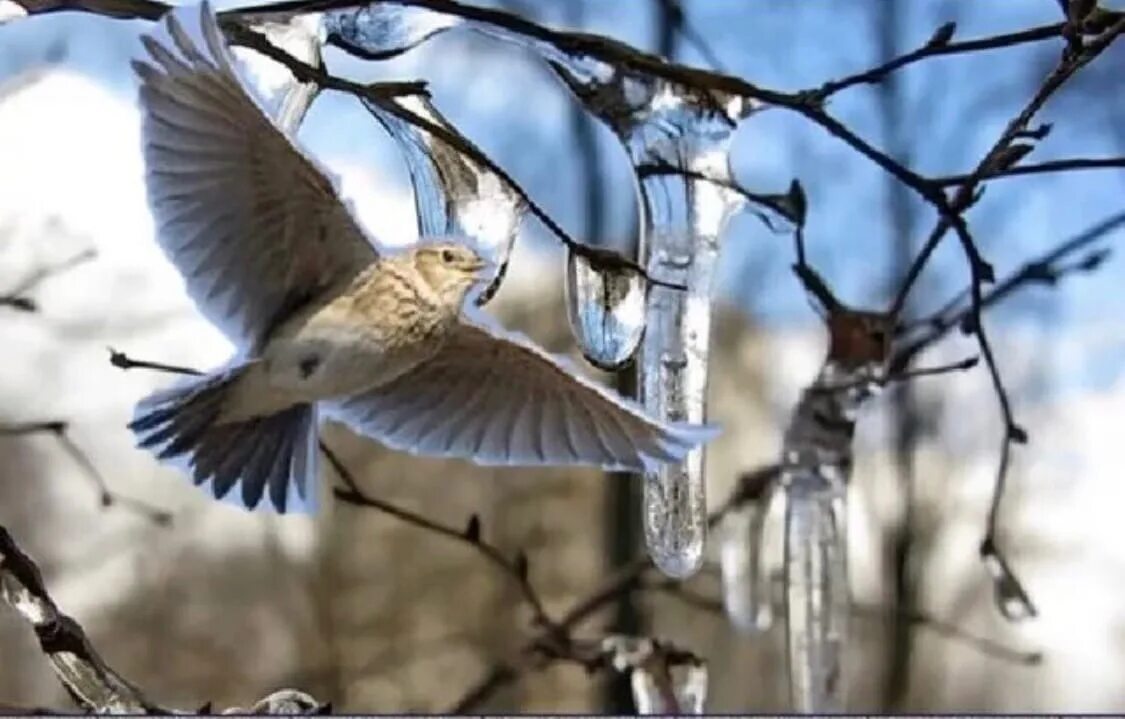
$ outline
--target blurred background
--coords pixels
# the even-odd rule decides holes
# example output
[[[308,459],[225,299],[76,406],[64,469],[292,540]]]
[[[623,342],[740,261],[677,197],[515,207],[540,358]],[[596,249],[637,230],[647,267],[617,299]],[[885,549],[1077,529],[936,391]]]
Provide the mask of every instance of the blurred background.
[[[232,349],[195,311],[153,239],[143,188],[135,91],[128,64],[148,23],[57,13],[0,25],[0,296],[43,269],[92,249],[96,258],[45,279],[28,292],[38,311],[0,306],[0,424],[60,420],[113,492],[171,513],[162,524],[122,500],[104,509],[91,476],[50,433],[0,438],[0,520],[39,563],[58,605],[81,622],[109,663],[163,704],[182,706],[247,704],[278,687],[296,686],[349,711],[441,711],[523,643],[527,618],[513,585],[465,547],[330,498],[331,471],[322,472],[323,509],[314,517],[255,515],[212,501],[133,446],[126,426],[134,401],[172,378],[109,365],[107,346],[144,359],[201,367],[220,364]],[[851,711],[1030,712],[1119,711],[1125,708],[1125,531],[1121,522],[1120,421],[1125,411],[1125,264],[1114,254],[1097,271],[1021,291],[986,315],[996,354],[1030,444],[1015,451],[1000,538],[1041,615],[1018,625],[1001,619],[978,555],[1003,425],[985,370],[925,380],[883,395],[860,420],[850,513],[851,589],[857,605],[848,660]],[[1062,20],[1055,0],[997,3],[939,0],[629,0],[490,2],[554,26],[603,33],[683,62],[716,68],[781,91],[813,87],[922,45],[941,23],[956,21],[958,38],[980,37]],[[508,171],[573,235],[592,244],[626,248],[636,230],[635,192],[625,154],[608,130],[585,115],[543,64],[525,51],[470,33],[449,33],[391,62],[371,65],[329,49],[328,69],[356,79],[426,79],[441,112]],[[635,484],[591,471],[490,469],[405,457],[331,426],[325,436],[370,493],[457,526],[479,512],[487,540],[530,556],[531,577],[554,611],[564,610],[641,549]],[[711,417],[726,429],[709,454],[709,500],[721,504],[739,473],[775,461],[788,414],[824,358],[825,333],[790,270],[792,243],[745,213],[730,223],[724,239],[711,386]],[[796,176],[807,192],[809,258],[846,303],[883,308],[935,219],[932,211],[843,144],[795,114],[775,109],[746,120],[735,139],[734,174],[753,191],[781,193]],[[1061,40],[914,64],[881,85],[857,87],[832,98],[831,110],[860,134],[927,176],[970,171],[1058,59]],[[622,630],[670,639],[709,659],[711,712],[786,710],[783,622],[757,634],[739,634],[721,615],[668,596],[627,596],[592,619],[580,635]],[[997,180],[967,217],[999,277],[1125,207],[1125,171],[1102,171]],[[337,174],[365,224],[384,242],[403,245],[417,236],[406,169],[387,135],[351,97],[326,93],[316,100],[299,136]],[[1125,155],[1124,48],[1119,42],[1055,96],[1037,119],[1055,126],[1030,159]],[[554,351],[575,354],[562,300],[563,253],[529,218],[495,311]],[[499,691],[481,708],[491,711],[631,711],[627,684],[557,665]],[[0,702],[69,707],[30,631],[11,611],[0,611]],[[912,296],[907,313],[926,314],[963,288],[969,277],[958,246],[945,242]],[[974,342],[955,335],[920,358],[928,366],[974,353]],[[714,565],[691,585],[715,597]]]

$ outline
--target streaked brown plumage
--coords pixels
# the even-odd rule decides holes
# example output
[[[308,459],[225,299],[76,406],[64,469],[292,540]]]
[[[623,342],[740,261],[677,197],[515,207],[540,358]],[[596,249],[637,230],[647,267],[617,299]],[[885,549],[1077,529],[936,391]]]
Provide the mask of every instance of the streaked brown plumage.
[[[240,502],[252,509],[266,496],[278,511],[312,500],[317,409],[390,446],[425,455],[458,457],[485,464],[585,464],[640,471],[681,457],[714,434],[713,428],[664,423],[570,369],[523,337],[500,328],[465,298],[491,276],[487,262],[455,238],[433,241],[396,253],[380,250],[364,233],[326,174],[269,120],[244,87],[207,4],[168,12],[163,26],[166,37],[142,39],[150,58],[133,63],[141,83],[147,187],[161,246],[180,271],[198,308],[240,346],[240,353],[225,368],[143,399],[131,424],[141,446],[180,466],[219,498],[240,485]]]

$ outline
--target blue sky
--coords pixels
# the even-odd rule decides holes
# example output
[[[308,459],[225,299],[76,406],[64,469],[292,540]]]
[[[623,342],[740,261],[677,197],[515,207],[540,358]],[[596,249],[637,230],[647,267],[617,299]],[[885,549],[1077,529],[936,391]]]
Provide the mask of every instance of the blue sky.
[[[575,235],[596,243],[621,244],[634,223],[634,192],[625,155],[607,129],[597,126],[605,203],[605,232],[601,238],[584,238],[584,182],[571,128],[572,99],[537,60],[523,50],[459,31],[441,37],[395,61],[372,66],[331,50],[327,59],[332,70],[355,78],[429,79],[437,107],[525,185],[533,197]],[[733,160],[736,176],[754,191],[782,191],[793,176],[804,184],[811,204],[807,236],[810,256],[843,298],[857,304],[883,304],[892,282],[892,235],[886,216],[888,185],[882,171],[812,124],[785,110],[772,110],[746,120],[736,138]],[[877,64],[876,20],[887,6],[874,0],[808,0],[798,3],[752,0],[685,0],[688,17],[727,70],[766,87],[787,90],[805,88]],[[929,174],[969,171],[1058,57],[1058,41],[969,56],[930,60],[899,73],[904,110],[898,132],[911,151],[910,166]],[[1096,171],[1005,180],[990,184],[984,200],[968,214],[979,242],[999,275],[1124,206],[1125,171]],[[90,74],[126,99],[135,93],[126,60],[137,50],[136,35],[147,24],[60,13],[0,27],[0,79],[33,64],[52,42],[65,42],[69,66]],[[772,234],[747,213],[731,223],[725,239],[721,294],[772,326],[815,320],[787,268],[794,258],[788,236]],[[1027,160],[1125,154],[1125,95],[1116,90],[1113,69],[1125,63],[1125,48],[1116,46],[1051,101],[1038,119],[1056,127]],[[1075,278],[1054,290],[1031,289],[992,315],[994,324],[1017,319],[1038,324],[1044,332],[1087,325],[1124,310],[1121,259],[1114,255],[1097,274]],[[900,51],[918,47],[942,22],[957,21],[959,38],[977,37],[1057,21],[1061,15],[1054,0],[991,3],[916,0],[897,5],[902,15],[897,41]],[[319,97],[300,135],[313,151],[373,164],[405,187],[406,174],[390,140],[352,98],[327,93]],[[609,34],[647,49],[654,45],[653,2],[593,0],[563,3],[523,0],[540,21]],[[952,236],[942,245],[919,290],[920,309],[933,306],[965,284],[967,274],[962,254]],[[878,146],[886,144],[875,89],[860,86],[832,98],[831,112]],[[1099,384],[1119,375],[1125,348],[1119,340],[1083,359],[1084,380]],[[908,240],[917,245],[932,227],[934,212],[910,199],[917,220]],[[544,231],[531,219],[524,224],[529,241],[550,247]],[[690,43],[681,42],[678,51],[682,61],[705,64]],[[82,108],[68,108],[78,124]]]

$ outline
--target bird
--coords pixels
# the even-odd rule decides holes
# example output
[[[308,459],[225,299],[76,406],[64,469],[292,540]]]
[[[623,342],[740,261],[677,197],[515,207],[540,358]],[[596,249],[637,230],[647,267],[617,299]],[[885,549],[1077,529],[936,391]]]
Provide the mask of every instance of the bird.
[[[139,400],[129,425],[139,446],[180,469],[216,498],[253,510],[312,511],[316,505],[317,432],[320,418],[334,419],[391,448],[423,456],[460,458],[485,466],[581,465],[641,472],[682,458],[718,433],[717,426],[662,421],[584,375],[566,359],[549,354],[524,335],[505,329],[475,302],[495,269],[467,238],[437,237],[391,251],[366,233],[338,189],[340,183],[272,119],[243,77],[207,2],[166,12],[157,29],[141,37],[145,54],[131,62],[139,85],[146,192],[160,247],[179,271],[196,308],[231,340],[237,349],[230,361],[203,376],[188,378]]]

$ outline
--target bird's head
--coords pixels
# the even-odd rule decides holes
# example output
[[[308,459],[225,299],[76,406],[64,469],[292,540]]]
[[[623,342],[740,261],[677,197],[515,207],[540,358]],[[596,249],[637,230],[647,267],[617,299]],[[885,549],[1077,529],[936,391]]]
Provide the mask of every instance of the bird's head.
[[[475,251],[466,245],[449,242],[440,242],[419,247],[413,250],[413,261],[415,268],[430,287],[445,301],[454,306],[459,306],[470,288],[475,284],[488,279],[488,270],[492,266]]]

